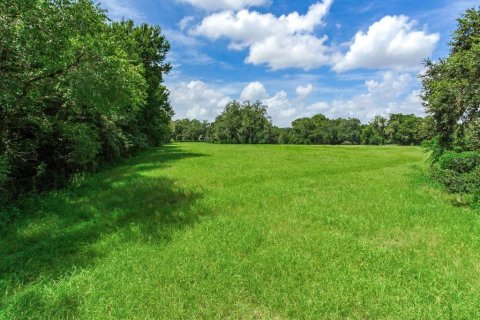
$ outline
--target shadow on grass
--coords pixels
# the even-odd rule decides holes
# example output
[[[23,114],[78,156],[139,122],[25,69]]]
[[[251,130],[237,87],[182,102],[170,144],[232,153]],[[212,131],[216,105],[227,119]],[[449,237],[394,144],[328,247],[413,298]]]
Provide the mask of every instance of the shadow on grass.
[[[191,206],[202,195],[191,191],[183,189],[170,179],[159,176],[148,176],[144,174],[146,170],[158,169],[173,165],[180,160],[204,155],[185,152],[174,146],[166,146],[146,153],[128,161],[124,165],[112,168],[88,178],[78,186],[23,200],[19,207],[19,218],[3,229],[0,238],[0,290],[4,293],[6,298],[13,292],[39,280],[55,280],[76,269],[87,267],[116,247],[132,241],[146,243],[168,243],[173,232],[196,222],[203,213],[201,208]]]

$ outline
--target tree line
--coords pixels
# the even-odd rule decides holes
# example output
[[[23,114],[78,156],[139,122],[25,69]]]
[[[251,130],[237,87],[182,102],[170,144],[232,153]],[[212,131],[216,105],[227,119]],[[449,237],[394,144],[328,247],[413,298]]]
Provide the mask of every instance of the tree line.
[[[168,91],[163,84],[163,77],[170,69],[170,65],[164,61],[170,45],[158,26],[136,25],[131,21],[112,22],[93,0],[17,0],[19,1],[0,1],[0,203],[28,191],[40,191],[64,185],[76,175],[96,169],[100,164],[114,161],[150,146],[157,146],[169,141],[171,136],[169,124],[173,113],[168,100]]]
[[[362,124],[360,120],[355,118],[343,119],[345,118],[329,119],[321,114],[294,120],[290,128],[280,128],[273,125],[271,120],[267,113],[267,107],[258,101],[254,103],[247,101],[242,103],[235,101],[227,104],[223,112],[212,122],[184,119],[172,121],[172,137],[174,141],[199,141],[217,143],[244,144],[298,144],[313,145],[318,144],[338,145],[342,144],[351,145],[365,144],[370,145],[396,144],[401,145],[419,145],[424,141],[432,138],[432,121],[431,117],[423,118],[414,115],[392,114],[388,117],[377,116],[369,124]]]

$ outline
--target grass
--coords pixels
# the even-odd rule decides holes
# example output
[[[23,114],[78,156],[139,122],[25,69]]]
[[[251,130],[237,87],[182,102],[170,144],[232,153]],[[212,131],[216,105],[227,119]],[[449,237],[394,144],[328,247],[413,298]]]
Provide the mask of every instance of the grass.
[[[471,209],[452,206],[428,181],[424,154],[415,147],[246,146],[195,144],[173,144],[143,154],[122,165],[92,176],[75,186],[24,201],[18,210],[18,218],[2,231],[0,238],[0,319],[321,319],[474,319],[480,317],[480,216]]]

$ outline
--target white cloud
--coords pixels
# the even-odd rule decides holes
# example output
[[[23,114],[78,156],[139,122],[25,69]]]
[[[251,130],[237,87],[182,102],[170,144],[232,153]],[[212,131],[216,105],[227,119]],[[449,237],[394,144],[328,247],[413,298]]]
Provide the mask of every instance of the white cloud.
[[[331,105],[326,102],[316,102],[316,103],[309,105],[305,107],[305,116],[310,116],[316,114],[320,114],[318,113],[324,114],[328,113],[331,109]]]
[[[340,72],[358,68],[385,69],[402,70],[418,70],[423,60],[431,55],[437,44],[440,38],[439,34],[430,34],[425,30],[416,30],[417,22],[405,16],[386,16],[379,21],[371,25],[366,33],[361,31],[357,33],[353,39],[348,52],[344,55],[337,56],[333,69]]]
[[[298,96],[299,99],[302,100],[306,99],[312,93],[314,88],[312,84],[309,84],[305,86],[299,86],[296,88],[296,92]]]
[[[186,17],[182,18],[178,24],[181,31],[184,31],[195,19],[195,17],[191,16],[184,16]]]
[[[242,100],[247,100],[254,101],[264,99],[268,96],[265,88],[263,84],[259,82],[252,82],[246,86],[243,90],[240,96]]]
[[[268,112],[271,117],[274,124],[285,127],[290,125],[292,119],[297,115],[298,111],[293,100],[289,99],[288,94],[282,90],[278,92],[273,96],[270,96],[264,86],[261,82],[252,82],[243,89],[241,96],[241,100],[247,100],[254,101],[258,100],[268,107]]]
[[[319,36],[315,33],[316,27],[321,26],[334,0],[325,0],[312,4],[305,15],[295,12],[277,17],[270,13],[261,13],[245,9],[237,12],[231,11],[223,11],[212,14],[204,18],[201,23],[190,31],[192,35],[203,36],[211,40],[225,38],[230,41],[229,46],[230,50],[249,50],[245,62],[254,65],[266,64],[273,70],[289,68],[300,68],[306,70],[311,70],[328,64],[336,71],[341,72],[358,68],[385,69],[400,71],[417,71],[421,66],[422,61],[433,53],[440,38],[439,33],[430,33],[424,28],[420,30],[416,21],[404,16],[386,16],[370,26],[367,32],[359,31],[348,45],[347,53],[343,53],[333,46],[326,45],[327,35]]]
[[[291,122],[296,119],[302,117],[309,117],[319,113],[323,114],[330,118],[357,118],[364,122],[370,121],[374,116],[379,115],[387,116],[391,113],[398,113],[424,115],[424,112],[419,95],[418,82],[411,74],[405,73],[383,72],[380,79],[365,81],[365,88],[366,92],[360,92],[347,99],[335,99],[331,101],[319,101],[312,103],[307,103],[303,100],[299,99],[291,99],[286,92],[282,90],[270,97],[267,92],[267,97],[261,100],[264,104],[268,106],[268,112],[272,119],[274,124],[283,127],[290,126]],[[297,88],[297,95],[301,96],[301,93],[305,93],[313,90],[313,85]]]
[[[290,125],[291,119],[294,118],[298,111],[295,107],[293,101],[289,99],[288,94],[282,90],[278,92],[273,96],[270,96],[264,86],[261,82],[256,81],[248,84],[243,90],[240,96],[241,100],[260,101],[265,105],[268,106],[268,112],[271,117],[274,124],[286,127]]]
[[[264,100],[263,103],[268,106],[268,112],[274,124],[282,127],[286,127],[290,126],[292,120],[296,118],[300,111],[299,106],[296,106],[294,102],[290,99],[285,91],[280,91],[272,97]]]
[[[328,101],[317,100],[312,96],[308,99],[302,100],[297,97],[290,98],[286,91],[280,90],[271,96],[261,82],[253,82],[248,84],[243,88],[235,86],[231,87],[222,86],[218,89],[201,81],[180,82],[169,86],[171,93],[171,103],[176,113],[175,118],[195,118],[201,120],[212,120],[223,111],[226,104],[232,100],[229,96],[238,97],[239,92],[242,100],[259,100],[268,107],[268,112],[274,124],[283,127],[290,126],[292,121],[301,117],[308,117],[321,113],[330,118],[347,118],[354,117],[359,119],[363,122],[367,122],[377,115],[387,116],[391,113],[398,113],[424,115],[424,110],[422,106],[418,88],[419,84],[414,75],[407,73],[384,72],[379,74],[379,78],[365,81],[364,88],[349,98],[339,98]],[[311,90],[309,85],[301,87],[300,92],[313,91],[313,84]]]
[[[213,120],[224,108],[227,103],[231,101],[230,98],[221,92],[210,87],[205,83],[201,81],[191,81],[189,82],[182,82],[176,85],[170,86],[170,97],[171,103],[176,113],[175,118],[193,118],[201,120]]]
[[[327,40],[327,36],[317,37],[314,33],[315,27],[322,25],[324,18],[327,14],[334,0],[325,0],[311,5],[307,13],[303,16],[296,12],[277,17],[269,13],[264,14],[247,10],[242,10],[238,12],[226,11],[215,13],[208,16],[193,30],[191,34],[204,36],[212,40],[226,38],[230,40],[229,49],[236,50],[249,49],[249,54],[245,61],[255,65],[266,64],[273,70],[294,67],[308,70],[330,63],[330,49],[323,43]]]
[[[389,72],[384,72],[380,81],[376,80],[369,80],[364,83],[368,92],[355,95],[349,99],[337,99],[329,103],[314,104],[308,107],[307,110],[317,110],[322,111],[327,117],[355,117],[365,122],[371,120],[374,116],[379,115],[387,116],[391,113],[399,113],[423,115],[424,112],[419,95],[418,82],[412,75],[406,73],[400,74]]]
[[[129,3],[129,1],[123,0],[101,0],[100,2],[103,7],[107,9],[109,17],[118,20],[125,18],[136,20],[140,20],[144,19],[144,15]]]
[[[256,6],[261,6],[269,4],[271,0],[178,0],[181,2],[188,3],[194,6],[207,10],[237,10],[249,7]]]

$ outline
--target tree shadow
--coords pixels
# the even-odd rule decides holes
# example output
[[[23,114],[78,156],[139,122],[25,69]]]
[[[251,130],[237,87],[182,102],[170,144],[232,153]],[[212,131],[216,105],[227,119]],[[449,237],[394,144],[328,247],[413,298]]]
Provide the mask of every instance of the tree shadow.
[[[185,152],[174,146],[166,146],[146,153],[127,161],[124,165],[111,168],[88,178],[79,185],[22,200],[18,205],[19,217],[5,228],[0,236],[0,290],[4,292],[14,292],[29,284],[40,280],[56,280],[76,269],[90,266],[116,246],[132,241],[146,243],[165,244],[170,240],[172,233],[196,222],[206,211],[194,204],[202,195],[183,188],[170,179],[159,176],[149,176],[141,173],[147,170],[157,169],[169,166],[180,160],[204,155]]]

